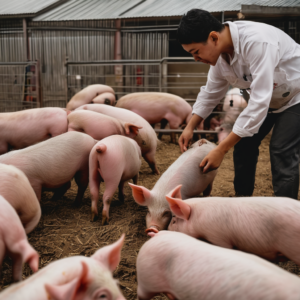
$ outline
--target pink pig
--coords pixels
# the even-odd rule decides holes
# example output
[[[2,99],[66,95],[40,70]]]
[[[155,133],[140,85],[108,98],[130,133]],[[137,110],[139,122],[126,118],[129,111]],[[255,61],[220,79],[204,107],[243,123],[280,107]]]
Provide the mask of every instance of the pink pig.
[[[101,104],[90,104],[86,105],[83,105],[76,110],[82,110],[82,109],[95,111],[121,120],[123,121],[132,123],[141,128],[138,135],[134,138],[137,143],[141,147],[142,155],[154,173],[159,174],[156,164],[155,160],[155,156],[157,144],[157,138],[156,134],[154,130],[148,122],[143,118],[137,114],[128,110],[124,109]]]
[[[31,269],[35,272],[38,271],[39,257],[36,251],[32,248],[28,242],[24,229],[19,218],[17,214],[11,205],[0,195],[0,258],[0,265],[6,255],[11,257],[13,261],[13,280],[18,281],[22,280],[22,269],[24,262],[28,263]]]
[[[99,186],[102,180],[105,182],[105,191],[103,197],[102,226],[107,221],[109,221],[109,210],[111,201],[116,190],[119,186],[119,199],[123,204],[124,200],[124,192],[123,194],[124,183],[128,180],[133,179],[134,183],[137,183],[139,170],[141,165],[141,152],[139,147],[135,141],[123,136],[113,135],[102,140],[95,145],[92,150],[90,155],[89,162],[90,191],[92,195],[92,221],[98,213],[97,205],[99,196]]]
[[[68,125],[67,122],[67,112],[61,108],[50,107],[48,108],[39,108],[31,109],[8,113],[0,113],[0,130],[1,134],[0,139],[0,155],[5,153],[12,149],[21,149],[61,134],[67,132]]]
[[[115,135],[123,135],[131,138],[135,138],[141,128],[133,124],[126,122],[120,120],[103,114],[92,111],[84,110],[78,110],[73,112],[68,115],[68,131],[77,131],[85,133],[91,136],[97,140],[101,140],[108,136]]]
[[[171,94],[167,93],[151,92],[141,92],[139,93],[134,93],[128,94],[124,96],[117,101],[116,107],[123,108],[131,111],[136,113],[142,117],[146,120],[151,124],[161,123],[161,128],[164,129],[168,122],[171,129],[175,129],[179,128],[183,124],[187,124],[190,117],[192,113],[192,109],[190,105],[182,98],[176,95]],[[174,132],[171,136],[172,142],[175,143],[175,135]],[[159,139],[161,135],[160,133]]]
[[[171,210],[174,215],[169,225],[169,230],[182,232],[191,236],[209,241],[211,243],[221,247],[238,249],[246,252],[255,254],[269,260],[274,260],[281,254],[292,260],[300,266],[300,203],[290,198],[273,197],[257,197],[223,198],[216,197],[206,198],[195,198],[182,201],[181,192],[181,184],[166,196],[168,202]]]
[[[69,110],[74,110],[79,107],[85,104],[94,103],[102,104],[115,105],[115,92],[110,86],[98,84],[94,84],[86,87],[74,95],[68,103],[66,107]]]
[[[88,163],[90,151],[96,142],[91,136],[78,132],[69,132],[51,139],[21,150],[12,151],[4,155],[0,156],[0,163],[11,164],[15,166],[25,173],[39,200],[41,199],[42,188],[51,189],[57,189],[54,198],[60,198],[70,187],[73,176],[78,186],[78,191],[75,202],[76,204],[80,203],[88,184]]]
[[[213,181],[217,173],[217,169],[206,174],[203,173],[199,166],[204,157],[213,149],[217,146],[214,144],[203,139],[195,143],[172,164],[159,179],[151,191],[144,187],[131,184],[132,192],[135,201],[140,205],[148,207],[148,212],[146,218],[146,222],[147,228],[146,233],[157,232],[160,230],[167,229],[169,223],[171,219],[171,213],[169,205],[164,196],[181,183],[184,183],[184,189],[182,193],[184,199],[200,195],[202,192],[206,197],[210,195],[212,188]]]
[[[15,210],[19,216],[27,234],[33,230],[37,225],[40,219],[41,215],[41,211],[40,204],[33,189],[32,188],[28,179],[22,171],[11,165],[0,164],[0,193],[10,204]]]
[[[138,288],[137,292],[139,300],[149,300],[159,293],[164,293],[172,300],[241,300],[275,300],[298,300],[300,293],[300,281],[298,277],[256,256],[235,250],[225,249],[200,241],[181,233],[175,232],[161,231],[144,244],[140,250],[137,259],[137,274]]]
[[[90,257],[80,256],[75,256],[62,259],[51,263],[36,274],[30,277],[21,283],[13,285],[3,291],[0,295],[0,300],[15,300],[19,299],[26,300],[94,300],[98,299],[109,300],[125,300],[120,290],[116,281],[111,274],[119,264],[122,246],[124,241],[124,234],[116,243],[104,247],[96,251],[96,253]]]

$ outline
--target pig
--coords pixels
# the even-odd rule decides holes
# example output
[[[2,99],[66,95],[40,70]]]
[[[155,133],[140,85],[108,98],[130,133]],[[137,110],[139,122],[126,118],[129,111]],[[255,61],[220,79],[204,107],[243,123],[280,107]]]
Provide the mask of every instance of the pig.
[[[84,110],[78,110],[74,111],[68,115],[68,131],[77,131],[85,133],[97,140],[101,140],[108,136],[115,135],[123,135],[131,138],[135,138],[138,132],[141,127],[135,125],[103,114],[92,111]]]
[[[26,300],[94,300],[98,299],[109,300],[125,300],[112,273],[118,265],[120,260],[121,250],[124,239],[124,233],[121,238],[113,244],[104,247],[98,250],[91,257],[79,256],[68,257],[51,263],[37,273],[32,276],[21,283],[15,284],[4,290],[0,295],[0,300],[15,300],[19,299]]]
[[[138,287],[137,292],[139,300],[149,300],[159,293],[165,293],[171,300],[199,300],[203,299],[216,300],[251,300],[255,299],[264,300],[298,300],[300,293],[300,281],[298,277],[256,256],[239,251],[221,248],[201,241],[181,233],[175,232],[161,231],[144,244],[140,250],[137,259],[137,277]]]
[[[7,113],[0,113],[0,155],[5,153],[12,149],[15,150],[24,148],[58,135],[67,132],[68,127],[67,120],[67,113],[63,108],[48,107],[46,108],[37,108]]]
[[[99,196],[99,186],[102,180],[105,182],[105,191],[103,197],[102,226],[109,221],[109,210],[111,201],[116,190],[119,186],[119,199],[123,204],[124,200],[124,192],[123,194],[124,183],[131,178],[136,185],[141,164],[141,151],[137,143],[132,139],[122,136],[113,135],[98,142],[93,148],[90,154],[89,163],[89,179],[90,177],[89,185],[92,198],[92,205],[91,209],[92,213],[92,222],[98,213],[97,205]]]
[[[292,260],[300,266],[300,203],[290,198],[276,197],[256,197],[222,198],[218,197],[202,198],[195,198],[182,201],[181,192],[181,184],[169,193],[166,197],[173,215],[173,217],[169,225],[168,229],[172,231],[178,231],[194,237],[204,239],[215,245],[226,248],[233,248],[257,255],[269,260],[276,260],[280,254]]]
[[[41,209],[40,204],[34,191],[32,188],[28,179],[22,171],[15,167],[11,165],[0,164],[0,193],[10,204],[15,210],[19,216],[22,223],[25,229],[26,234],[30,233],[37,225],[40,219],[41,215]]]
[[[147,226],[146,233],[157,232],[160,230],[167,229],[169,223],[171,219],[171,211],[168,203],[165,198],[166,195],[180,183],[184,183],[184,188],[182,194],[183,199],[185,199],[196,196],[203,192],[204,196],[209,196],[211,192],[213,181],[217,173],[217,169],[203,175],[202,169],[199,166],[201,162],[210,151],[216,147],[215,144],[203,139],[195,143],[174,162],[163,174],[156,183],[154,187],[151,191],[144,187],[130,184],[134,200],[140,205],[148,207],[148,212],[146,218],[146,224]]]
[[[141,92],[139,93],[132,93],[124,96],[117,101],[116,107],[118,107],[130,110],[136,113],[141,116],[151,124],[161,123],[162,124],[161,128],[164,129],[168,122],[171,129],[177,129],[183,124],[187,124],[190,118],[192,113],[192,109],[190,105],[182,98],[176,95],[171,94],[167,93],[151,92]],[[171,137],[172,142],[175,143],[175,134],[172,134]]]
[[[42,188],[51,189],[56,189],[54,196],[55,200],[63,195],[71,186],[70,180],[74,177],[78,187],[78,192],[76,197],[75,204],[79,205],[86,189],[88,185],[88,178],[89,172],[88,168],[89,154],[96,142],[91,136],[78,132],[68,132],[54,138],[29,147],[21,150],[12,151],[4,155],[0,156],[0,163],[9,164],[13,165],[25,173],[38,199],[41,200],[41,196]]]
[[[230,133],[231,132],[235,122],[239,116],[242,111],[247,107],[247,103],[240,93],[239,89],[235,88],[228,92],[224,100],[223,107],[223,111],[225,112],[225,116],[224,117],[221,121],[221,125],[219,126],[220,125],[215,126],[215,130],[218,131],[218,141],[219,143],[223,141]]]
[[[102,104],[115,105],[115,94],[114,90],[110,87],[106,85],[97,84],[93,84],[86,87],[74,95],[71,99],[67,104],[66,108],[71,111],[85,104],[94,103]]]
[[[24,263],[28,263],[31,269],[35,272],[38,270],[39,258],[38,254],[31,246],[28,242],[26,234],[19,218],[16,212],[6,199],[0,195],[0,261],[0,265],[6,255],[11,257],[13,261],[13,281],[20,281],[22,278],[22,269]]]
[[[160,174],[156,164],[155,157],[156,150],[157,144],[157,138],[156,134],[154,130],[148,122],[143,118],[137,114],[128,110],[116,107],[112,107],[107,105],[99,104],[89,104],[87,105],[83,105],[75,110],[90,110],[104,114],[121,120],[127,122],[131,122],[137,126],[141,127],[138,135],[134,138],[137,143],[141,147],[142,155],[146,161],[149,165],[154,174]]]

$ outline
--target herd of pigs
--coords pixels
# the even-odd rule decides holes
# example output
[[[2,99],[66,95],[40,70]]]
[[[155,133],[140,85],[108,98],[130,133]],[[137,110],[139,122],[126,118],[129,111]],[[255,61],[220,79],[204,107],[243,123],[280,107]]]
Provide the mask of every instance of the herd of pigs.
[[[168,122],[171,129],[176,129],[188,122],[192,114],[191,106],[180,97],[165,93],[131,93],[116,101],[113,89],[103,85],[91,85],[76,94],[69,102],[66,108],[40,108],[0,114],[0,264],[7,255],[13,260],[13,281],[21,281],[23,264],[28,263],[31,269],[36,273],[24,281],[12,285],[0,293],[0,299],[79,300],[97,299],[116,300],[125,299],[112,275],[120,260],[124,234],[115,243],[99,249],[92,257],[78,256],[59,259],[38,272],[39,254],[30,246],[26,235],[36,227],[41,217],[40,203],[42,190],[54,191],[53,200],[62,197],[70,187],[73,177],[78,187],[75,205],[80,204],[88,184],[91,192],[91,218],[93,222],[98,216],[98,203],[100,182],[105,182],[105,190],[103,195],[102,226],[109,222],[110,205],[114,194],[118,188],[120,203],[124,202],[123,188],[126,181],[133,179],[133,184],[129,183],[135,202],[148,208],[146,217],[147,233],[151,238],[140,249],[137,260],[138,299],[147,300],[162,292],[170,299],[300,299],[300,279],[268,261],[290,259],[300,266],[300,204],[293,199],[276,197],[248,197],[233,198],[209,197],[217,170],[204,174],[198,164],[216,145],[204,139],[197,141],[164,172],[151,191],[137,184],[142,156],[153,172],[159,174],[155,159],[157,136],[151,125],[158,123],[164,128]],[[231,93],[225,97],[223,117],[214,116],[210,121],[209,128],[219,130],[219,142],[229,133],[238,115],[246,105],[242,98]]]

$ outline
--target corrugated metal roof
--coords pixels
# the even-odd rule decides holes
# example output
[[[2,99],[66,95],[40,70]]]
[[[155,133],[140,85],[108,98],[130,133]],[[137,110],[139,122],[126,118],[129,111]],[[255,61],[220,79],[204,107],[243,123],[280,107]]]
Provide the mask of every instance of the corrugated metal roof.
[[[122,18],[153,17],[181,16],[189,10],[193,8],[200,8],[210,12],[233,11],[240,11],[242,4],[247,5],[254,5],[278,7],[295,7],[300,6],[300,0],[221,0],[71,0],[66,3],[33,19],[35,21],[56,21],[79,20],[113,19]]]
[[[85,20],[108,19],[114,19],[119,17],[123,13],[143,1],[140,0],[79,0],[72,0],[46,13],[34,18],[34,21],[56,21],[79,20]]]
[[[25,0],[27,1],[21,0],[0,0],[0,15],[14,15],[23,14],[21,15],[28,14],[34,14],[42,10],[55,3],[59,2],[59,0]]]

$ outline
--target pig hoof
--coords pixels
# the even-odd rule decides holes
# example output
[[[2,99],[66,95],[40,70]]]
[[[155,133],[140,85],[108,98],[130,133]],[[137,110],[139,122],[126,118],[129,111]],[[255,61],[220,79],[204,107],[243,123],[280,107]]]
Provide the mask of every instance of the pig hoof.
[[[92,213],[91,222],[95,222],[98,218],[98,215],[97,215],[94,213]]]
[[[108,224],[108,219],[106,215],[106,211],[103,211],[102,214],[102,226],[105,226],[103,225]]]

